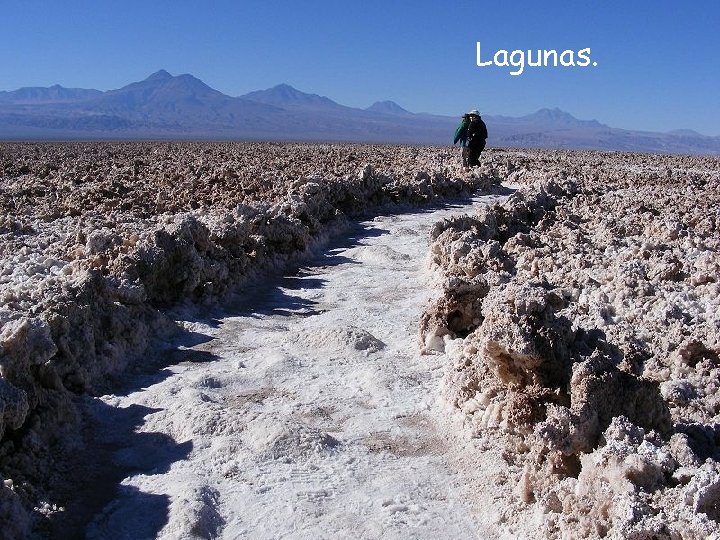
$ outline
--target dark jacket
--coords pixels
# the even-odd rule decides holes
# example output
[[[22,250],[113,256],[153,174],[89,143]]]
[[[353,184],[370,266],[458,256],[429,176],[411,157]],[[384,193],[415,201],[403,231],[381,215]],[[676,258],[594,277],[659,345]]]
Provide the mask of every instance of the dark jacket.
[[[484,143],[488,136],[487,128],[483,120],[479,117],[473,118],[468,126],[466,136],[468,146],[480,145],[480,144]]]

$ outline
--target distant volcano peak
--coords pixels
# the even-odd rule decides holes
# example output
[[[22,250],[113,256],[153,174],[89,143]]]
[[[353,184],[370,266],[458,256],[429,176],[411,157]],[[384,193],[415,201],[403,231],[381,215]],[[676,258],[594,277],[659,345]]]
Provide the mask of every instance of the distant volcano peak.
[[[408,111],[393,101],[389,100],[384,101],[379,101],[374,103],[369,107],[365,110],[387,114],[410,114]]]
[[[146,81],[158,81],[167,80],[173,78],[173,77],[170,73],[163,69],[162,69],[148,76]]]
[[[552,108],[542,108],[532,114],[521,118],[528,121],[537,121],[545,123],[549,125],[558,125],[582,127],[607,127],[595,120],[579,120],[571,114],[556,107]]]
[[[315,94],[306,93],[299,90],[286,83],[281,83],[269,89],[251,92],[239,97],[249,100],[281,107],[328,108],[337,108],[342,106],[326,97]]]

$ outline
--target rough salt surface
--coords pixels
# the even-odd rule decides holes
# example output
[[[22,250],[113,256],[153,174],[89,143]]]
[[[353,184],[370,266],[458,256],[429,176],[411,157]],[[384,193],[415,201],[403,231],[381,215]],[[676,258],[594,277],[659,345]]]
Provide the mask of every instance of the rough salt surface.
[[[480,537],[475,517],[463,501],[464,482],[452,460],[458,441],[446,432],[443,411],[436,407],[445,357],[422,357],[414,346],[418,313],[430,295],[429,274],[424,264],[428,230],[435,218],[458,211],[452,207],[419,214],[385,215],[360,223],[324,253],[306,261],[298,271],[256,287],[256,295],[242,295],[223,309],[179,310],[187,330],[200,342],[182,350],[187,361],[169,366],[163,377],[139,377],[129,392],[108,394],[87,404],[96,416],[95,439],[114,447],[114,460],[125,464],[122,488],[95,514],[87,532],[89,538],[147,537],[169,538],[204,537],[235,538],[315,537],[394,538]],[[130,442],[123,437],[134,409],[143,418]],[[403,253],[380,264],[373,254]],[[192,361],[203,355],[212,355],[213,362]]]
[[[70,523],[92,522],[86,533],[92,537],[152,535],[214,537],[226,531],[257,531],[269,523],[282,532],[289,519],[277,509],[284,504],[301,511],[290,526],[325,531],[323,516],[334,517],[334,495],[347,494],[325,480],[349,474],[344,490],[369,469],[386,472],[381,483],[366,482],[361,494],[393,493],[355,514],[388,518],[348,523],[348,532],[366,525],[368,536],[422,526],[429,535],[511,537],[713,538],[717,533],[720,474],[718,463],[718,188],[718,159],[583,152],[487,151],[481,170],[464,174],[447,148],[310,145],[144,144],[2,145],[1,240],[0,358],[5,436],[0,445],[0,516],[13,526],[2,530],[20,537]],[[308,311],[291,302],[277,313],[261,313],[218,332],[214,318],[195,327],[168,318],[158,308],[187,300],[209,301],[249,279],[257,267],[272,268],[305,251],[337,224],[365,207],[424,202],[495,182],[500,177],[527,187],[503,206],[473,216],[443,220],[432,228],[431,257],[442,271],[442,296],[427,309],[421,321],[422,349],[448,353],[428,358],[431,368],[416,358],[398,372],[385,359],[399,350],[388,325],[409,336],[417,331],[411,314],[389,318],[385,306],[404,301],[383,271],[418,259],[393,241],[350,248],[345,256],[372,270],[373,280],[332,288],[337,297],[352,306],[360,296],[371,306],[369,318],[335,317],[308,285],[305,300],[319,305]],[[127,376],[150,391],[92,401],[95,417],[109,426],[89,455],[77,433],[87,418],[78,413],[76,395],[114,387],[110,375]],[[131,376],[151,338],[180,331],[189,341],[169,352],[169,368],[136,380]],[[453,417],[440,418],[433,396],[441,363],[451,364],[442,390]],[[90,491],[74,489],[72,467],[82,463],[102,481]],[[386,431],[370,432],[370,410],[396,412]],[[314,373],[294,351],[321,351],[324,363]],[[230,487],[268,478],[233,497],[220,488],[219,470]],[[250,501],[259,521],[236,520],[231,510]],[[91,468],[107,461],[131,475],[116,477]],[[312,332],[301,321],[323,316],[333,321]],[[121,485],[114,499],[105,499],[102,482]],[[329,394],[323,384],[329,373],[340,376]],[[389,451],[392,459],[374,461],[371,453]],[[453,485],[445,494],[420,486]],[[335,459],[351,455],[363,469]],[[415,225],[399,223],[398,239]],[[252,368],[254,376],[227,384]],[[418,404],[424,414],[402,416]],[[248,462],[258,474],[241,476]],[[220,338],[203,347],[202,335]],[[454,429],[473,437],[459,442]],[[463,513],[464,504],[474,505],[474,515]],[[457,512],[449,522],[447,503]],[[418,506],[418,493],[431,502]]]
[[[493,163],[472,173],[462,171],[449,149],[351,145],[294,145],[222,143],[83,143],[37,144],[0,144],[0,409],[0,473],[9,483],[0,485],[3,512],[23,507],[28,514],[14,520],[19,528],[50,526],[44,516],[54,516],[73,492],[67,467],[54,467],[62,455],[73,455],[82,419],[77,410],[76,396],[114,386],[114,381],[144,363],[141,355],[154,340],[182,331],[161,309],[186,301],[211,302],[235,288],[310,251],[336,229],[346,226],[350,218],[382,208],[429,204],[443,197],[454,197],[497,182],[499,175]],[[358,336],[358,346],[368,351],[380,346],[366,337]]]
[[[445,397],[477,439],[468,455],[473,467],[489,461],[499,452],[507,465],[506,483],[515,487],[504,496],[516,523],[505,527],[526,537],[707,538],[720,534],[717,509],[720,505],[718,453],[720,318],[720,239],[718,235],[720,179],[717,159],[708,158],[544,151],[516,155],[508,180],[520,186],[508,201],[480,213],[439,223],[432,232],[431,262],[440,270],[442,296],[427,308],[421,323],[421,341],[426,352],[450,348],[455,360],[445,379]],[[523,526],[522,514],[543,516],[533,527]]]

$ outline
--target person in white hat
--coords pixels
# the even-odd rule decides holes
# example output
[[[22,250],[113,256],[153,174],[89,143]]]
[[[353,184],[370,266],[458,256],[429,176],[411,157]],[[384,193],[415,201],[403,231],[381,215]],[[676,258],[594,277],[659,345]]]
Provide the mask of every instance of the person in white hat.
[[[468,113],[469,121],[466,132],[466,138],[468,153],[468,161],[467,163],[469,167],[480,166],[479,158],[482,151],[485,147],[488,134],[486,125],[482,119],[478,110],[474,109]]]

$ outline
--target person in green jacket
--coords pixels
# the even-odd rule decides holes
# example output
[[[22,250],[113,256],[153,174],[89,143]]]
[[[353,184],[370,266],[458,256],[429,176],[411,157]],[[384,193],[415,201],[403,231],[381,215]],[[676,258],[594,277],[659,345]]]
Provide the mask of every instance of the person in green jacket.
[[[456,129],[453,144],[460,143],[463,167],[468,168],[468,162],[469,152],[467,146],[467,131],[470,124],[470,114],[468,113],[462,115],[461,123]]]
[[[460,143],[462,150],[463,167],[466,168],[480,166],[479,158],[482,151],[486,145],[486,140],[488,136],[487,128],[478,111],[473,110],[463,115],[461,123],[456,130],[453,144]]]

